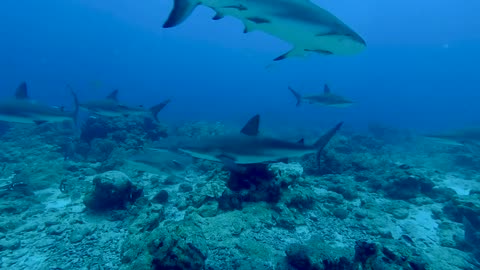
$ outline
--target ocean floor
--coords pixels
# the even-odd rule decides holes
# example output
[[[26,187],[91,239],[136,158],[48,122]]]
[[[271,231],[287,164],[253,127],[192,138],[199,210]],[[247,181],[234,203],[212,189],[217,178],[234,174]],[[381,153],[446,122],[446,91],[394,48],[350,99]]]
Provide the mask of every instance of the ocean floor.
[[[287,162],[249,167],[246,173],[230,172],[220,164],[196,160],[180,168],[163,164],[144,166],[127,161],[129,157],[138,153],[151,141],[161,141],[174,136],[192,136],[221,133],[226,128],[219,123],[188,123],[175,129],[127,120],[123,122],[93,119],[82,126],[82,136],[76,136],[67,127],[50,125],[30,126],[13,126],[0,135],[0,269],[311,269],[480,269],[480,156],[467,149],[443,146],[408,136],[393,140],[373,134],[338,134],[323,152],[319,166],[313,156]]]

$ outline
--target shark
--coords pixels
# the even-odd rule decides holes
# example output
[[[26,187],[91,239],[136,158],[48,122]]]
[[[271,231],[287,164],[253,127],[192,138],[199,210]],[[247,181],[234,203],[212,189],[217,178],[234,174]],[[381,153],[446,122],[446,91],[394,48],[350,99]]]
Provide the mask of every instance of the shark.
[[[480,146],[480,127],[472,127],[470,128],[466,128],[452,131],[443,133],[433,134],[427,134],[423,136],[430,140],[444,144],[448,145],[457,146],[462,146],[469,145]]]
[[[323,93],[317,94],[305,95],[303,96],[298,92],[291,87],[288,87],[291,92],[295,97],[297,101],[296,106],[299,107],[303,101],[305,101],[311,104],[318,104],[326,106],[337,107],[346,107],[352,105],[354,102],[339,95],[333,94],[327,84],[325,84]]]
[[[194,161],[191,156],[185,154],[179,153],[165,149],[159,149],[146,147],[142,152],[137,154],[130,157],[130,158],[126,161],[138,168],[143,168],[147,171],[158,172],[169,172],[171,173],[186,170],[184,169]]]
[[[15,123],[32,124],[53,123],[57,122],[72,121],[76,124],[79,107],[78,100],[76,94],[72,91],[75,107],[74,111],[65,111],[64,107],[59,107],[47,105],[34,100],[29,97],[27,83],[23,81],[17,88],[13,97],[6,100],[0,101],[0,121]]]
[[[175,27],[183,22],[190,16],[197,6],[201,5],[211,8],[216,12],[213,19],[218,20],[227,16],[231,16],[240,20],[244,26],[244,34],[257,30],[265,32],[291,44],[292,48],[287,52],[273,59],[277,61],[292,57],[303,57],[311,53],[315,53],[323,55],[355,55],[366,49],[366,43],[363,38],[338,18],[326,10],[308,0],[174,0],[173,8],[163,26],[165,28]]]
[[[86,110],[94,114],[109,117],[114,117],[136,115],[142,115],[150,113],[157,122],[158,120],[158,113],[172,100],[168,99],[148,109],[141,106],[128,106],[120,103],[118,99],[118,94],[119,90],[115,89],[105,98],[103,99],[86,102],[79,105],[82,109]]]
[[[240,165],[256,164],[276,162],[280,162],[290,158],[301,157],[308,154],[316,153],[320,153],[340,128],[344,122],[339,123],[328,131],[315,142],[310,145],[306,145],[303,139],[297,142],[293,142],[271,137],[261,135],[259,131],[260,115],[257,114],[248,121],[239,133],[223,135],[211,136],[188,142],[180,142],[175,148],[179,151],[190,155],[195,158],[222,163],[230,168],[236,169]]]

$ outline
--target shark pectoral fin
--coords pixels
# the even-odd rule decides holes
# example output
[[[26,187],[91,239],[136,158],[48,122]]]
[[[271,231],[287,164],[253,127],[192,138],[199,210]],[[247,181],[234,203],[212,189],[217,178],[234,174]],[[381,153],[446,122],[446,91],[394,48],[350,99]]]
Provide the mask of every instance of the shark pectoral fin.
[[[200,4],[200,1],[194,0],[175,0],[173,9],[170,14],[169,17],[165,23],[164,22],[163,28],[168,28],[176,26],[180,24],[188,18],[196,7]]]
[[[261,115],[257,114],[248,121],[243,128],[242,127],[241,133],[248,136],[257,136],[259,132],[259,126],[260,116]]]
[[[294,48],[286,53],[274,59],[274,61],[277,61],[292,57],[303,57],[306,55],[306,51],[302,49],[296,48]]]
[[[242,21],[244,22],[244,29],[243,33],[249,33],[254,31],[255,30],[254,28],[254,24],[251,22],[246,20]]]
[[[296,143],[303,145],[306,144],[304,142],[304,138],[302,138]]]
[[[221,155],[216,156],[223,164],[227,169],[232,171],[241,173],[245,171],[245,168],[240,166],[236,163],[234,158],[230,156],[223,154],[219,154]]]
[[[216,14],[212,19],[215,20],[219,20],[224,18],[224,15],[222,13],[218,12]]]
[[[118,89],[114,89],[109,95],[107,95],[106,99],[113,100],[113,101],[118,102],[118,94],[119,90]]]

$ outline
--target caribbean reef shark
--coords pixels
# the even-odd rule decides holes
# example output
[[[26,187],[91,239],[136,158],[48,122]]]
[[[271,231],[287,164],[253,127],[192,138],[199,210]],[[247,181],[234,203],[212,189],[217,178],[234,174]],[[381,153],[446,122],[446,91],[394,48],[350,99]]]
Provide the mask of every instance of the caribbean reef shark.
[[[326,83],[324,87],[324,92],[320,94],[307,95],[303,96],[292,88],[290,86],[289,89],[295,97],[297,101],[296,105],[297,107],[301,105],[302,101],[305,101],[311,104],[320,104],[325,106],[340,107],[344,107],[349,106],[353,104],[353,102],[343,97],[332,93],[328,85]]]
[[[150,113],[156,121],[158,121],[157,114],[170,102],[170,98],[166,100],[161,103],[154,106],[149,109],[144,108],[143,106],[133,107],[121,104],[118,100],[118,90],[113,90],[105,99],[90,101],[85,103],[79,104],[81,108],[89,111],[94,114],[104,116],[111,117],[126,116],[143,114]]]
[[[62,122],[67,120],[76,122],[77,115],[79,106],[77,97],[73,91],[72,92],[73,98],[74,96],[75,107],[74,111],[69,112],[65,111],[63,107],[56,107],[43,104],[29,98],[27,86],[26,82],[22,82],[17,89],[14,97],[0,102],[0,121],[16,123],[25,123],[29,124],[33,123],[37,124],[57,122]]]
[[[342,121],[322,136],[313,145],[305,145],[303,139],[298,142],[292,142],[264,136],[259,134],[259,128],[260,116],[255,114],[247,123],[238,134],[212,136],[185,143],[181,143],[175,147],[180,151],[186,153],[196,158],[224,163],[227,167],[234,168],[238,165],[277,162],[290,158],[300,157],[312,153],[319,153],[328,143],[342,125]]]
[[[433,140],[440,143],[451,145],[461,146],[466,145],[471,145],[480,146],[480,128],[466,128],[462,129],[453,131],[445,133],[423,135],[428,139]]]
[[[244,33],[256,30],[263,31],[287,42],[294,46],[291,50],[275,59],[276,61],[292,57],[302,57],[311,52],[327,55],[352,55],[361,52],[366,46],[365,41],[354,31],[332,14],[308,0],[174,0],[174,7],[163,27],[167,28],[177,26],[188,18],[198,5],[204,5],[214,10],[216,14],[212,19],[217,20],[227,16],[232,16],[240,20],[245,26]]]
[[[172,173],[184,170],[187,166],[191,164],[193,160],[191,156],[182,153],[178,153],[162,149],[146,148],[143,152],[130,157],[127,161],[133,164],[137,168],[143,168],[147,171],[156,172],[154,173],[163,172],[167,172]]]

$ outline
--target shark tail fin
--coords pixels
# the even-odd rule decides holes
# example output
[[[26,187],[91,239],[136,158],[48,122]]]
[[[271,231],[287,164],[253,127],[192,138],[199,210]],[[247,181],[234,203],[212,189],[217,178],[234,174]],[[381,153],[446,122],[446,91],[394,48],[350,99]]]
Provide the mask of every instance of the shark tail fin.
[[[163,102],[153,106],[153,107],[150,108],[150,112],[151,112],[153,117],[155,120],[155,121],[159,122],[158,117],[158,113],[172,100],[168,99],[164,101]]]
[[[343,122],[341,122],[336,125],[336,126],[332,128],[319,138],[314,144],[314,146],[317,150],[317,161],[319,161],[321,151],[322,151],[329,142],[331,139],[337,132],[341,127],[343,124]]]
[[[196,7],[200,4],[200,1],[196,0],[174,0],[174,4],[173,9],[170,14],[166,22],[164,23],[163,28],[168,28],[176,26],[180,24],[188,18]]]
[[[70,91],[73,97],[74,101],[74,109],[71,115],[73,121],[76,127],[78,121],[79,105],[79,101],[77,96],[73,89],[70,85],[67,85],[67,87]]]
[[[295,97],[297,101],[296,105],[298,108],[301,104],[302,98],[301,94],[296,91],[291,87],[290,86],[288,87],[289,89]]]

